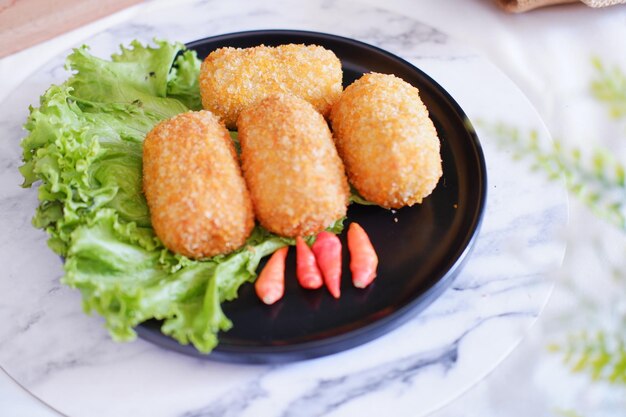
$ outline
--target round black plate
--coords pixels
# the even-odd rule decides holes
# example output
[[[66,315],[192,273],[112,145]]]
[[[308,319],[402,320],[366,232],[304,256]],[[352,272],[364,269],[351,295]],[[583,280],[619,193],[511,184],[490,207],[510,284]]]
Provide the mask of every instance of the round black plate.
[[[316,44],[332,50],[342,62],[344,73],[344,86],[349,84],[367,71],[394,74],[417,87],[435,125],[442,144],[443,176],[434,192],[422,204],[393,211],[374,206],[350,205],[345,231],[352,220],[362,225],[368,233],[379,256],[378,278],[368,289],[355,289],[351,283],[345,232],[340,236],[344,244],[343,275],[340,300],[333,299],[325,289],[311,291],[300,288],[295,277],[295,251],[291,250],[287,261],[286,292],[282,300],[272,306],[263,305],[254,293],[253,285],[241,286],[238,299],[224,304],[223,309],[234,325],[230,331],[220,334],[218,347],[209,355],[203,355],[190,345],[182,345],[159,332],[160,322],[153,321],[142,324],[137,330],[141,337],[164,347],[183,353],[203,358],[250,363],[284,362],[311,358],[338,352],[369,341],[395,328],[436,299],[450,284],[461,268],[477,236],[486,198],[486,170],[483,154],[476,134],[463,111],[444,89],[423,72],[406,61],[381,49],[355,40],[322,33],[285,30],[263,30],[222,35],[193,42],[187,46],[197,51],[201,59],[220,46],[247,47],[293,43]]]

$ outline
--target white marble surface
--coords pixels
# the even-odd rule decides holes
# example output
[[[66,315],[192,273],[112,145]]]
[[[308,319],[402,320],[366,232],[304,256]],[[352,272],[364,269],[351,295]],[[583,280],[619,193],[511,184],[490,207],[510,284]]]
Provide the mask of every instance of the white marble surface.
[[[565,245],[558,235],[566,221],[566,198],[564,190],[529,172],[523,164],[512,163],[509,153],[498,149],[494,138],[478,127],[487,162],[490,187],[487,210],[476,250],[453,288],[412,321],[380,339],[350,351],[320,359],[283,366],[243,366],[196,360],[167,352],[142,341],[119,345],[110,341],[98,318],[82,315],[79,294],[57,284],[61,273],[60,261],[45,246],[45,235],[28,225],[37,200],[35,190],[20,190],[18,177],[20,126],[26,118],[28,104],[33,104],[48,85],[67,77],[62,68],[64,52],[31,76],[0,105],[0,131],[5,140],[0,143],[0,216],[2,259],[8,268],[0,280],[0,365],[27,390],[62,413],[72,416],[189,416],[322,415],[343,416],[376,414],[382,404],[395,415],[422,416],[452,400],[493,370],[518,343],[539,314],[553,287],[547,275],[560,266]],[[270,4],[251,2],[187,2],[174,5],[163,2],[147,4],[134,17],[87,40],[96,54],[109,55],[119,44],[137,38],[149,41],[153,36],[184,41],[245,29],[286,28],[317,30],[356,38],[394,52],[418,65],[449,91],[473,120],[504,121],[526,129],[536,128],[545,142],[550,136],[531,104],[503,74],[483,58],[445,34],[400,13],[359,3],[315,0],[304,4],[283,1]]]

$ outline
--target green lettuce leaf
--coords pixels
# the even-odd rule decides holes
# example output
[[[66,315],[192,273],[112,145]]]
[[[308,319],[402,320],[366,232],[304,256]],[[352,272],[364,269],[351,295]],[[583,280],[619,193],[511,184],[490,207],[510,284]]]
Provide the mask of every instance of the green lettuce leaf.
[[[178,56],[169,74],[167,88],[167,96],[176,98],[192,110],[202,110],[202,105],[199,93],[199,81],[198,76],[200,69],[200,62],[197,58],[196,52],[188,50]]]
[[[199,261],[171,253],[162,245],[151,227],[148,207],[142,192],[142,142],[147,132],[159,121],[181,112],[201,108],[197,81],[200,63],[194,52],[186,51],[182,44],[155,40],[155,46],[143,46],[136,41],[107,61],[90,55],[86,47],[77,48],[68,58],[67,66],[74,73],[65,83],[50,87],[41,98],[39,108],[32,108],[25,126],[29,133],[21,142],[24,163],[20,168],[26,188],[38,182],[39,205],[33,219],[34,226],[47,230],[50,248],[65,258],[63,283],[81,291],[85,312],[97,312],[105,319],[107,328],[115,341],[131,340],[137,336],[133,327],[149,319],[163,320],[162,331],[184,344],[191,343],[201,352],[210,352],[217,343],[218,332],[229,330],[232,324],[222,311],[221,303],[236,298],[240,286],[255,279],[261,258],[294,241],[273,235],[260,227],[256,228],[244,247],[230,254]],[[333,225],[333,230],[341,230],[338,224]]]
[[[375,205],[375,203],[373,203],[367,200],[361,196],[355,188],[351,185],[350,186],[350,193],[349,202],[361,205]]]
[[[244,247],[233,253],[199,262],[173,254],[162,247],[151,228],[138,228],[134,222],[121,222],[113,209],[101,209],[90,223],[75,229],[65,265],[66,273],[62,282],[80,290],[83,296],[84,309],[88,312],[94,311],[106,318],[106,325],[115,340],[131,340],[136,336],[133,327],[146,320],[153,318],[164,320],[162,331],[184,344],[191,342],[200,352],[209,352],[217,343],[217,332],[227,330],[233,325],[221,310],[221,302],[236,298],[238,289],[243,283],[253,281],[256,276],[255,270],[263,257],[290,243],[287,239],[274,236],[257,227]]]
[[[89,54],[86,46],[76,49],[67,59],[66,66],[77,73],[66,82],[69,87],[73,88],[75,97],[85,102],[104,103],[122,103],[134,105],[144,109],[149,113],[162,119],[189,110],[185,105],[178,100],[166,97],[169,72],[178,53],[183,49],[184,45],[177,43],[170,44],[164,41],[156,41],[156,47],[145,47],[135,40],[128,49],[122,47],[121,52],[113,55],[111,61],[100,59]]]

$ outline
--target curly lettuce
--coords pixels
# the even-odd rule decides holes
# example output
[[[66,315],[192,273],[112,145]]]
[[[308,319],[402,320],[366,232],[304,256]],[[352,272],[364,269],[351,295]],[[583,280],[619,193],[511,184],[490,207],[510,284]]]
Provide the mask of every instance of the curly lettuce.
[[[67,59],[67,66],[73,73],[64,84],[51,86],[40,99],[40,107],[31,109],[25,127],[29,133],[22,141],[24,163],[20,168],[26,188],[38,183],[39,204],[32,224],[48,232],[49,246],[65,259],[62,282],[81,291],[85,312],[96,312],[102,316],[113,339],[122,342],[136,338],[134,327],[150,318],[162,320],[162,331],[184,344],[192,343],[199,351],[208,353],[217,345],[219,332],[228,330],[233,324],[222,312],[221,303],[236,298],[238,289],[243,283],[253,281],[261,258],[292,242],[257,227],[243,248],[230,254],[199,261],[176,255],[164,248],[151,227],[148,208],[142,192],[142,142],[147,132],[159,121],[185,111],[199,109],[201,105],[197,82],[200,63],[194,51],[186,50],[183,44],[156,41],[153,47],[134,42],[106,61],[91,55],[86,47],[77,48]]]

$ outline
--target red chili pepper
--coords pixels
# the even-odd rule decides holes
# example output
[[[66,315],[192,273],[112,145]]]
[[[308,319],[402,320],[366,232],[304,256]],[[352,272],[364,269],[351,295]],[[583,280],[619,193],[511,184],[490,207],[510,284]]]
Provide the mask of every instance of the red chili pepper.
[[[269,305],[274,303],[284,296],[285,278],[285,262],[288,250],[288,247],[284,247],[277,250],[271,257],[260,274],[255,283],[255,290],[258,296],[264,303]]]
[[[340,298],[341,262],[342,264],[341,251],[341,242],[337,236],[329,232],[324,231],[318,234],[315,242],[312,246],[312,250],[315,255],[317,263],[322,273],[325,285],[334,298]]]
[[[352,280],[355,287],[360,288],[365,288],[373,281],[376,276],[376,272],[378,263],[378,258],[374,248],[365,230],[355,222],[351,223],[347,234],[348,246],[351,258],[350,265],[350,269],[352,273]]]
[[[297,273],[297,279],[302,287],[308,289],[319,289],[323,284],[322,275],[318,267],[315,256],[313,252],[302,238],[298,236],[296,239],[297,267],[296,271]]]

